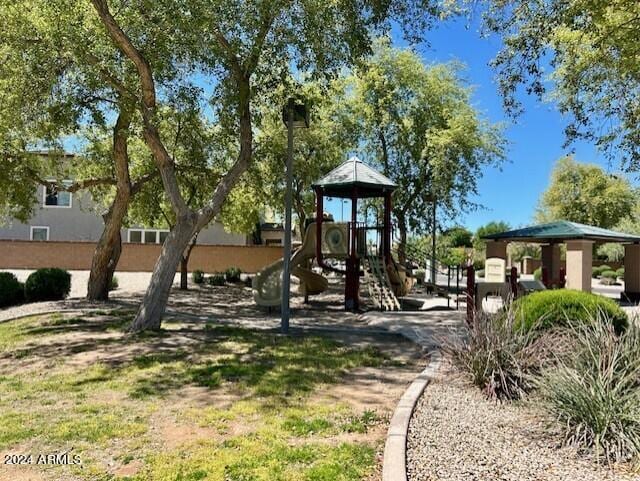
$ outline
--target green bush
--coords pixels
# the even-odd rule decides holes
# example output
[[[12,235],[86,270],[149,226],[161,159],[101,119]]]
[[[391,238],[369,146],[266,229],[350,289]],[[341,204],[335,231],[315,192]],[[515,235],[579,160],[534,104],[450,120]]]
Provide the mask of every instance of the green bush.
[[[611,267],[605,264],[598,266],[592,268],[592,277],[599,277],[606,271],[612,271]]]
[[[536,269],[535,269],[533,274],[535,280],[542,280],[542,268],[540,267]]]
[[[534,332],[514,328],[515,319],[513,310],[509,308],[504,315],[487,314],[479,311],[472,326],[468,328],[467,336],[449,336],[444,339],[443,351],[452,359],[453,364],[463,371],[470,375],[472,382],[479,387],[490,397],[500,399],[518,399],[533,387],[531,373],[539,370],[540,362],[533,347],[535,336]]]
[[[192,280],[194,284],[203,284],[205,280],[205,275],[203,271],[199,270],[194,270],[192,273]]]
[[[220,273],[215,273],[208,277],[208,283],[213,286],[224,286],[225,284],[225,275]]]
[[[24,302],[24,285],[18,281],[14,274],[7,272],[0,272],[0,307],[5,307],[19,304]]]
[[[618,279],[624,279],[624,276],[625,270],[623,266],[616,271],[616,275]]]
[[[601,273],[600,278],[601,283],[608,285],[610,285],[614,284],[617,280],[617,275],[616,271],[610,270],[606,270]]]
[[[109,288],[109,291],[113,291],[118,289],[119,287],[119,282],[118,278],[114,275],[111,280]]]
[[[25,284],[25,296],[27,300],[31,302],[57,300],[65,299],[69,294],[71,286],[71,276],[66,270],[55,268],[46,268],[42,269],[38,269],[29,276]]]
[[[236,267],[231,267],[226,270],[224,274],[227,282],[234,283],[241,281],[241,273],[242,273],[241,269],[240,269]]]
[[[597,457],[612,461],[625,461],[640,456],[640,397],[637,392],[640,387],[640,329],[633,324],[619,337],[610,326],[614,319],[595,319],[587,324],[574,327],[571,333],[574,340],[574,349],[571,355],[563,356],[558,364],[552,369],[545,371],[539,383],[543,404],[564,430],[566,442],[582,448],[593,448]]]
[[[516,326],[529,330],[535,327],[539,329],[568,325],[572,323],[582,323],[589,322],[596,316],[600,314],[611,320],[617,332],[624,330],[628,323],[627,316],[615,301],[598,295],[574,290],[560,289],[534,292],[515,301],[513,307],[516,312]]]

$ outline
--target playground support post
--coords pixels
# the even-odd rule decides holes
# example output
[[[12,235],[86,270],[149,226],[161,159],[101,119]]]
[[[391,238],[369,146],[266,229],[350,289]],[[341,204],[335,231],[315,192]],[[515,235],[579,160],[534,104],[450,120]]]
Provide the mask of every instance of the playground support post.
[[[431,271],[431,281],[434,287],[434,293],[437,285],[437,281],[436,250],[436,217],[437,207],[435,197],[432,204],[432,248]]]
[[[473,265],[469,265],[466,272],[467,278],[466,306],[467,308],[467,325],[472,326],[475,321],[476,309],[476,301],[475,278],[475,271]]]

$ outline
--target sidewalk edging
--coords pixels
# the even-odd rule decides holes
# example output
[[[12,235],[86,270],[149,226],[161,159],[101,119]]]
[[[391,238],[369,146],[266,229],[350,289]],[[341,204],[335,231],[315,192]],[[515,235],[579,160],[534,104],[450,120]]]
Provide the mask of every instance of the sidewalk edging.
[[[442,354],[437,349],[430,353],[430,363],[414,380],[402,396],[391,419],[384,448],[382,481],[407,481],[406,452],[409,424],[417,402],[427,385],[432,381],[440,367],[442,360]]]

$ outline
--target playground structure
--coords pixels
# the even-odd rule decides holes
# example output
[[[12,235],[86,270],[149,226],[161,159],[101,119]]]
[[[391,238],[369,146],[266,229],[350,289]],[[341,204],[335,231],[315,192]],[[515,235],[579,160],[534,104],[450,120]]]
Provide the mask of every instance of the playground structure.
[[[292,274],[300,279],[300,293],[307,296],[321,293],[327,289],[328,281],[325,277],[311,270],[310,264],[313,258],[322,270],[345,274],[345,310],[356,310],[360,308],[360,277],[364,276],[370,297],[376,306],[383,310],[400,310],[400,303],[397,297],[406,295],[414,284],[414,278],[408,275],[406,269],[394,261],[391,255],[391,208],[392,194],[396,187],[393,182],[358,159],[353,157],[333,170],[313,185],[316,196],[316,219],[306,228],[302,244],[291,257]],[[254,299],[258,305],[269,307],[279,306],[282,294],[282,280],[283,260],[279,259],[259,272],[253,280]],[[351,221],[346,223],[336,223],[324,219],[324,196],[351,200]],[[375,225],[369,225],[365,222],[357,222],[358,199],[384,198],[383,222],[380,226],[376,215]],[[329,257],[345,262],[345,269],[341,269],[327,263]]]

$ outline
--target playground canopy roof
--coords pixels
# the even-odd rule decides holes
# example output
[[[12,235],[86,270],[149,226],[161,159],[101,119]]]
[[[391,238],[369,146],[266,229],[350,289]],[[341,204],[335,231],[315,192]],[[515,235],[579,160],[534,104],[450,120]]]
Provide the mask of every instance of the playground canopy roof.
[[[332,197],[345,198],[351,198],[356,187],[357,189],[357,197],[361,198],[370,197],[380,197],[385,193],[395,190],[397,186],[394,182],[380,173],[370,167],[354,156],[330,172],[322,178],[313,184],[313,188],[322,187],[324,195]]]
[[[531,226],[519,229],[483,236],[484,239],[520,242],[545,243],[561,242],[571,240],[590,240],[598,242],[632,242],[636,243],[640,242],[640,236],[617,232],[592,226],[562,220],[554,222]]]

